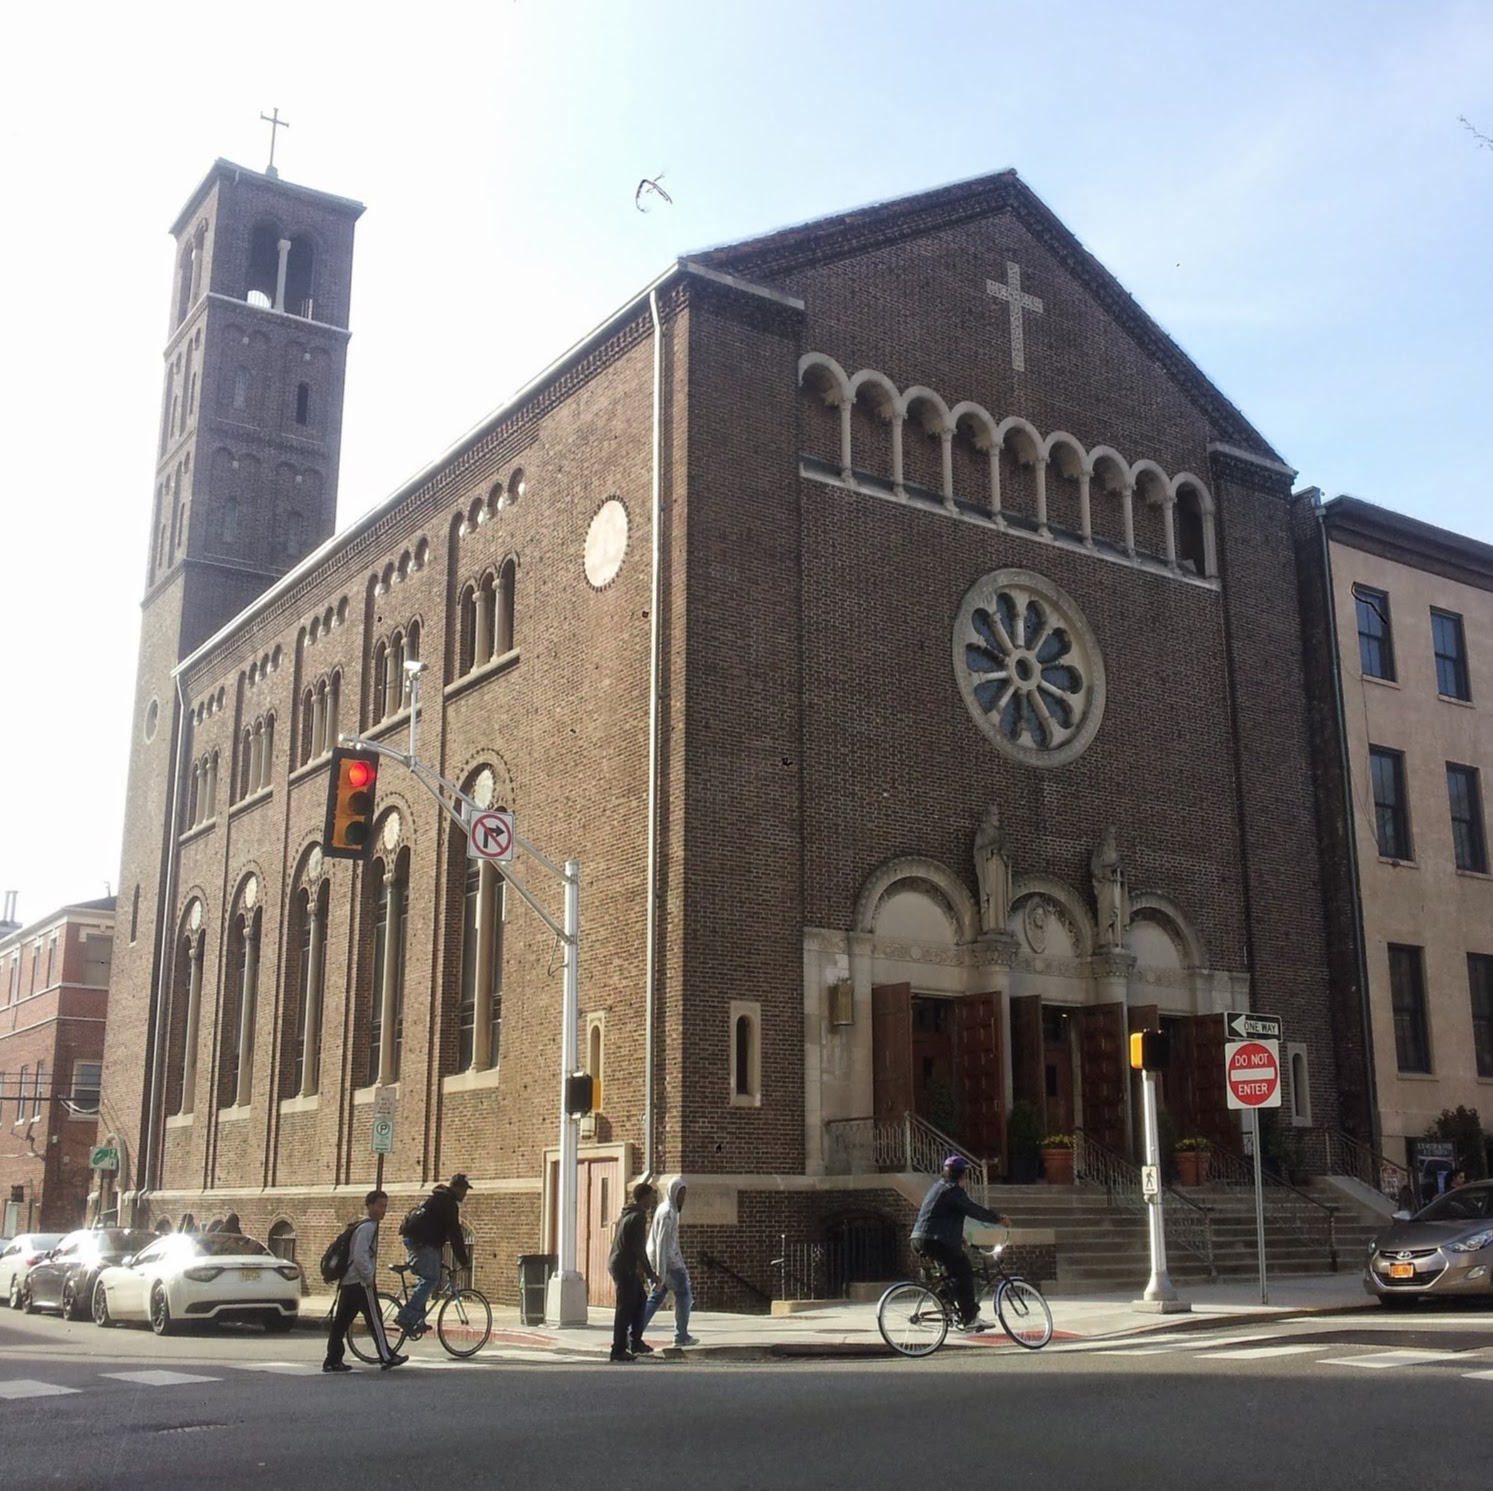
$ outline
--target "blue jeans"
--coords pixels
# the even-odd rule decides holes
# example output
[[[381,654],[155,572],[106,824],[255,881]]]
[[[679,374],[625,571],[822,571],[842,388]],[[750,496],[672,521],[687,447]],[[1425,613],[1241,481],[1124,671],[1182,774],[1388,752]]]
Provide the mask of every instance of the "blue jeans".
[[[644,1313],[643,1324],[645,1330],[661,1305],[666,1294],[672,1292],[674,1296],[675,1342],[682,1345],[689,1335],[688,1325],[692,1304],[692,1296],[687,1268],[681,1267],[664,1269],[658,1283],[650,1293]]]
[[[408,1261],[419,1282],[407,1305],[400,1310],[396,1321],[407,1330],[416,1329],[424,1323],[429,1298],[440,1278],[441,1250],[436,1247],[405,1241]]]

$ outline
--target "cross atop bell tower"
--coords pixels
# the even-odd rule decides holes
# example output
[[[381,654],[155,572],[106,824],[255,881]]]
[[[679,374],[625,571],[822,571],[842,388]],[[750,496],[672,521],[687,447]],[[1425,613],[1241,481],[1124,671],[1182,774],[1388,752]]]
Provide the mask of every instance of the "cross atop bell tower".
[[[147,570],[147,601],[178,578],[185,587],[175,663],[238,612],[334,531],[354,230],[363,205],[218,160],[172,225],[176,256],[158,445],[158,466]]]

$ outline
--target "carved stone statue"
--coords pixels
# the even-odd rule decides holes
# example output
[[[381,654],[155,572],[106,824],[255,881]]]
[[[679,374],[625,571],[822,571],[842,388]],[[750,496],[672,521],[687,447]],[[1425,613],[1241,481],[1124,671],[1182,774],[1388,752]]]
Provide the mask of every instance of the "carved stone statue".
[[[984,813],[974,840],[973,853],[979,889],[981,933],[985,934],[1006,932],[1009,914],[1012,879],[1005,831],[1001,823],[997,807],[993,803]]]
[[[1103,838],[1091,856],[1090,867],[1098,916],[1098,942],[1102,948],[1120,948],[1129,919],[1128,893],[1114,828],[1111,824],[1106,830]]]

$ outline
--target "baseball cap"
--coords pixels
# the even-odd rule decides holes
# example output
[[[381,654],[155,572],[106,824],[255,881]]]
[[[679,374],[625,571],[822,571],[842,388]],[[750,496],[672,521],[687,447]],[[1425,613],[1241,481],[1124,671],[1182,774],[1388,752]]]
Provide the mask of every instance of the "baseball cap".
[[[467,1175],[463,1172],[458,1172],[452,1176],[448,1184],[450,1189],[461,1189],[468,1190],[472,1187]]]

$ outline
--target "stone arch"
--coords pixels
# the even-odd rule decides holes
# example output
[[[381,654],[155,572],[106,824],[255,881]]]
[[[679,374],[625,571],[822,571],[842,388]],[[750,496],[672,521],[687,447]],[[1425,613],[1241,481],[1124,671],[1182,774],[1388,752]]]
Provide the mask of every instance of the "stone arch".
[[[1143,915],[1163,926],[1178,945],[1184,968],[1199,969],[1207,966],[1205,949],[1201,938],[1192,922],[1178,904],[1170,898],[1157,893],[1142,893],[1131,897],[1131,916],[1132,922]]]
[[[894,487],[900,487],[902,422],[898,389],[884,375],[872,369],[862,369],[850,379],[852,461],[853,467],[891,482]]]
[[[1043,445],[1045,496],[1045,513],[1048,523],[1088,541],[1091,537],[1089,506],[1089,466],[1086,451],[1076,438],[1063,430],[1050,433]]]
[[[923,386],[913,386],[903,394],[900,407],[903,424],[903,477],[905,482],[939,493],[948,503],[952,501],[951,447],[952,423],[947,405],[937,393]]]
[[[899,882],[906,880],[922,881],[932,886],[944,900],[959,943],[975,942],[979,932],[978,913],[974,899],[959,876],[937,861],[921,857],[903,857],[886,862],[867,878],[857,899],[854,916],[854,931],[873,933],[877,907]]]
[[[948,412],[953,431],[951,456],[954,492],[994,512],[998,511],[1000,497],[996,434],[997,422],[985,407],[971,401],[961,401]]]
[[[1171,535],[1171,517],[1172,495],[1170,478],[1155,462],[1142,458],[1132,467],[1133,499],[1133,533],[1136,550],[1160,558],[1169,558],[1174,547]]]
[[[832,399],[826,396],[823,401],[836,407],[842,402],[848,403],[852,397],[851,382],[841,365],[833,358],[825,354],[812,352],[803,355],[799,360],[798,369],[800,385],[824,394],[833,393],[838,397]]]
[[[818,353],[808,353],[799,359],[799,384],[807,397],[803,405],[805,452],[833,462],[839,469],[843,480],[851,480],[851,397],[848,377],[834,359]]]
[[[1076,950],[1081,957],[1092,956],[1096,942],[1096,931],[1093,918],[1083,897],[1067,883],[1055,877],[1037,874],[1020,877],[1014,882],[1011,899],[1011,917],[1008,926],[1015,929],[1020,903],[1033,896],[1040,895],[1056,903],[1067,916],[1078,945]]]
[[[1183,472],[1173,479],[1171,488],[1174,501],[1173,511],[1176,536],[1178,566],[1204,577],[1214,576],[1217,572],[1215,515],[1214,499],[1205,484],[1189,472]]]

